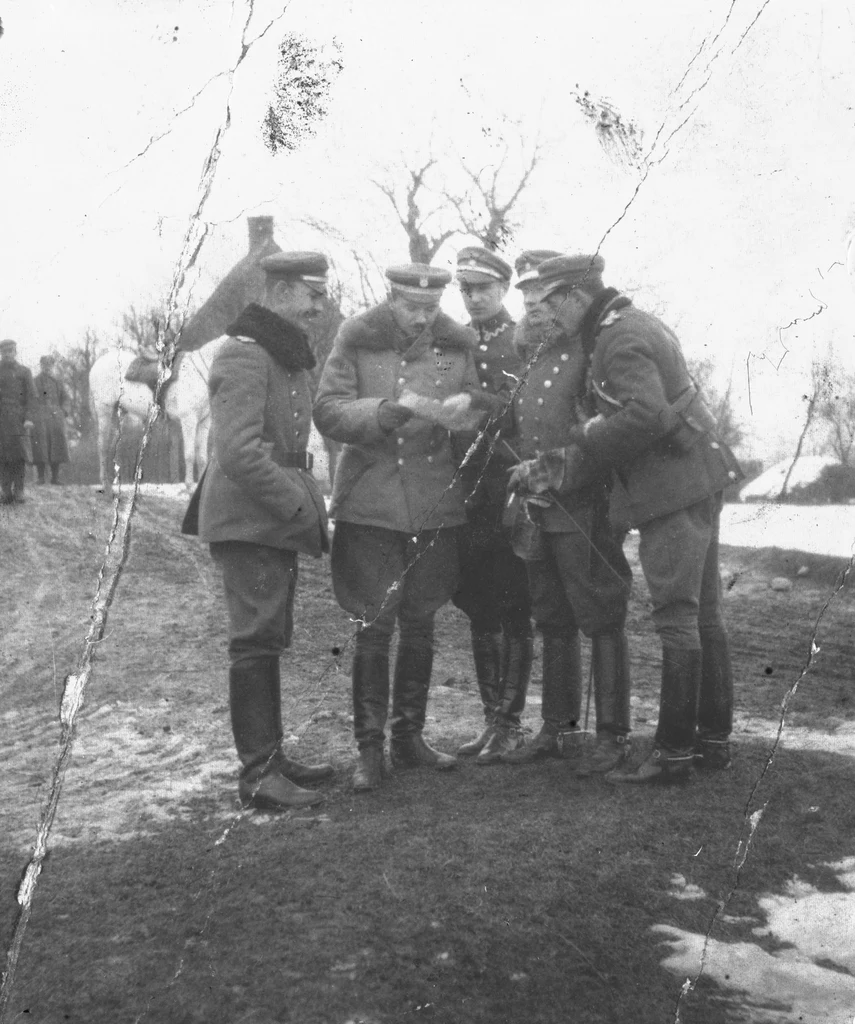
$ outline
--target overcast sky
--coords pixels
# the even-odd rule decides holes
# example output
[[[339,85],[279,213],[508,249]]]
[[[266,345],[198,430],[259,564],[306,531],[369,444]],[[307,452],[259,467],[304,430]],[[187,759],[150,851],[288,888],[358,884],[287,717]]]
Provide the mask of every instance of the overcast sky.
[[[432,137],[449,162],[459,152],[487,163],[496,156],[495,130],[503,114],[521,120],[548,141],[545,158],[520,208],[520,227],[506,255],[530,245],[589,251],[601,244],[609,280],[666,317],[692,356],[715,355],[723,382],[732,371],[738,411],[751,439],[745,454],[782,455],[798,433],[810,361],[832,343],[840,363],[851,367],[855,303],[844,269],[845,240],[855,206],[855,25],[848,1],[742,0],[534,5],[495,0],[489,6],[435,0],[429,5],[389,4],[383,0],[256,0],[244,39],[252,42],[238,66],[249,7],[244,0],[68,0],[52,3],[21,0],[2,5],[0,139],[3,218],[0,269],[0,335],[18,339],[23,361],[34,366],[43,350],[74,344],[88,325],[110,336],[129,304],[144,305],[165,293],[179,266],[183,241],[197,209],[210,229],[189,283],[199,301],[246,249],[246,215],[271,212],[283,247],[324,246],[298,219],[307,214],[333,223],[350,244],[384,264],[406,259],[406,239],[369,179],[404,154],[422,152]],[[298,153],[270,156],[259,132],[274,75],[277,43],[285,32],[301,32],[320,45],[337,40],[345,69],[333,85],[329,115]],[[647,163],[634,169],[605,154],[574,100],[576,86],[610,102],[642,132]],[[228,104],[232,120],[220,139],[210,192],[202,196],[202,173]],[[457,242],[443,249],[436,262],[451,264]],[[448,311],[461,315],[459,301],[449,294]]]

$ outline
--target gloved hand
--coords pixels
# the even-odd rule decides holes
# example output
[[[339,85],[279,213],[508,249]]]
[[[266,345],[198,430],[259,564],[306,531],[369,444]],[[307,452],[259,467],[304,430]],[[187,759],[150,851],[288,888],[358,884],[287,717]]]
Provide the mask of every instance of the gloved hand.
[[[413,415],[413,411],[398,403],[390,400],[383,400],[380,405],[377,413],[379,426],[384,432],[388,433],[406,423]]]
[[[550,473],[540,457],[523,461],[514,466],[510,472],[509,489],[523,491],[533,494],[540,494],[546,492],[550,486]]]

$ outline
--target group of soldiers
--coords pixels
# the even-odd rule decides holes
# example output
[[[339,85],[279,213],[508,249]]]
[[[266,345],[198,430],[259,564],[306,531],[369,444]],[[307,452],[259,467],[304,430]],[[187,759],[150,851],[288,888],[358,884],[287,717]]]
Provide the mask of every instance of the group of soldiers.
[[[32,462],[37,468],[37,483],[46,483],[46,467],[50,469],[52,484],[59,484],[59,465],[68,461],[68,451],[64,421],[70,410],[68,394],[64,386],[54,373],[54,358],[44,355],[40,361],[40,373],[34,377],[29,369],[17,361],[17,343],[11,339],[0,340],[0,505],[23,503],[27,463]]]
[[[331,566],[334,596],[357,624],[352,665],[354,731],[358,751],[353,790],[374,790],[384,779],[387,717],[392,767],[454,768],[457,757],[434,749],[423,736],[433,656],[435,613],[450,600],[469,617],[473,661],[484,713],[484,729],[456,753],[481,763],[517,765],[547,757],[567,757],[578,775],[601,773],[610,783],[643,784],[683,781],[696,767],[718,770],[729,767],[733,677],[721,611],[718,542],[722,490],[742,475],[690,375],[677,339],[664,324],[603,283],[603,258],[544,250],[522,252],[513,267],[487,248],[467,247],[457,254],[456,280],[471,322],[464,328],[439,309],[451,273],[422,263],[388,268],[386,301],[342,323],[312,400],[308,375],[314,363],[306,328],[324,307],[328,262],[321,253],[277,253],[263,259],[265,294],[232,324],[210,374],[213,453],[184,525],[208,542],[223,575],[230,625],[230,709],[241,769],[238,794],[245,805],[274,809],[317,804],[323,795],[306,785],[331,776],[332,766],[295,763],[282,750],[279,656],[291,639],[298,553],[319,556],[329,550],[327,516],[306,449],[312,419],[323,436],[343,445],[333,481]],[[625,626],[632,577],[622,546],[630,527],[640,531],[639,555],[662,648],[661,703],[653,750],[637,767],[630,767],[630,666]],[[541,729],[528,743],[520,727],[533,661],[533,624],[543,637]],[[580,633],[591,639],[596,742],[582,743]],[[515,271],[526,314],[516,325],[503,305]],[[397,627],[398,641],[393,669],[389,649]]]

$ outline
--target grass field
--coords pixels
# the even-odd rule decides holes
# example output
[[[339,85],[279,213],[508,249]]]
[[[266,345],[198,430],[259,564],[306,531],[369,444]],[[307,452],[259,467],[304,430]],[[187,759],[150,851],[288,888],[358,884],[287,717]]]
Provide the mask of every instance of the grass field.
[[[239,812],[226,703],[225,620],[216,577],[204,546],[177,534],[182,505],[163,497],[145,497],[135,518],[131,553],[96,658],[8,1006],[9,1021],[267,1024],[580,1022],[695,1022],[819,1020],[767,977],[751,989],[710,970],[684,995],[681,973],[663,964],[672,948],[662,927],[711,939],[710,949],[751,947],[792,973],[802,961],[845,993],[855,968],[832,944],[806,954],[789,933],[769,931],[769,898],[789,898],[796,876],[804,890],[830,897],[848,893],[833,865],[855,855],[855,707],[852,590],[836,590],[843,561],[779,550],[724,549],[723,566],[737,680],[737,757],[733,770],[675,789],[636,792],[576,778],[565,761],[514,768],[462,765],[456,773],[399,772],[377,793],[355,796],[348,785],[353,756],[349,717],[350,625],[331,597],[327,562],[302,562],[294,648],[283,660],[285,729],[291,749],[305,759],[328,758],[338,770],[319,811],[277,816]],[[4,567],[0,779],[0,922],[7,947],[19,912],[14,898],[51,784],[59,736],[57,710],[63,679],[79,658],[111,513],[110,503],[86,488],[36,490],[25,507],[0,511],[0,563]],[[452,750],[477,729],[480,717],[464,618],[448,607],[442,611],[427,732],[440,748]],[[642,757],[655,726],[659,660],[638,572],[631,613],[636,757]],[[534,685],[526,720],[536,730],[540,689]],[[792,590],[778,593],[767,586],[774,575],[792,578]],[[785,697],[788,702],[783,742],[773,750]]]

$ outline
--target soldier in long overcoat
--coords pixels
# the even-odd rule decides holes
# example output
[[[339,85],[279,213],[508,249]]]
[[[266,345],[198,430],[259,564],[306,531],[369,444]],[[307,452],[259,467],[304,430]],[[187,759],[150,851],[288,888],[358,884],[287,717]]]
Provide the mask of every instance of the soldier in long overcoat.
[[[524,710],[533,656],[531,607],[525,563],[514,554],[503,520],[509,467],[514,463],[512,394],[524,368],[513,345],[514,323],[504,305],[513,268],[493,251],[471,245],[458,251],[456,279],[477,339],[476,366],[483,395],[492,402],[492,413],[476,451],[462,470],[468,522],[459,530],[460,583],[452,601],[469,617],[473,660],[485,717],[485,727],[478,737],[459,748],[458,755],[475,756],[477,764],[491,764],[523,743],[520,716]]]
[[[543,637],[542,728],[532,744],[503,758],[513,764],[548,756],[572,757],[580,774],[606,773],[627,758],[629,751],[630,714],[630,678],[628,648],[624,630],[632,575],[622,550],[623,534],[609,523],[608,506],[611,472],[607,469],[594,472],[571,493],[543,492],[538,502],[518,511],[532,521],[540,533],[539,551],[527,562],[535,622]],[[587,395],[587,360],[583,341],[573,321],[567,322],[562,315],[567,284],[562,278],[545,284],[537,269],[548,262],[538,254],[523,254],[517,264],[527,313],[516,330],[515,344],[526,367],[525,380],[517,395],[514,409],[520,458],[529,460],[566,445],[574,430],[592,414]],[[596,714],[596,744],[582,761],[579,727],[582,698],[580,631],[591,638],[591,655]]]
[[[59,466],[69,460],[65,423],[70,407],[68,392],[63,384],[52,372],[55,362],[52,356],[43,356],[40,360],[41,371],[34,379],[37,401],[32,443],[33,449],[33,462],[37,469],[38,483],[45,484],[46,464],[50,466],[52,484],[59,484]]]
[[[0,503],[7,504],[23,501],[28,441],[27,431],[32,430],[35,411],[36,396],[31,371],[17,362],[17,346],[14,340],[6,339],[0,342]]]
[[[323,435],[343,444],[334,482],[330,513],[336,520],[332,551],[333,586],[340,605],[359,622],[353,662],[354,735],[360,752],[353,788],[366,791],[380,785],[389,693],[389,645],[397,623],[399,638],[392,693],[391,754],[394,767],[454,767],[455,759],[430,747],[422,737],[433,656],[434,615],[455,591],[458,579],[457,530],[465,522],[464,497],[449,429],[471,429],[482,403],[473,355],[473,334],[439,311],[440,298],[451,274],[420,263],[388,269],[389,299],[341,325],[320,380],[314,408],[314,422]]]
[[[659,719],[652,754],[633,772],[614,770],[605,777],[612,782],[642,783],[681,781],[689,777],[696,760],[703,768],[720,769],[730,766],[729,740],[732,724],[732,676],[728,640],[722,618],[719,561],[719,524],[723,489],[742,477],[737,461],[718,435],[715,421],[690,375],[676,335],[655,317],[636,308],[614,289],[599,288],[602,258],[589,256],[547,261],[538,268],[542,282],[563,280],[567,286],[565,320],[576,322],[587,335],[591,358],[590,385],[598,414],[574,430],[570,443],[526,464],[522,475],[561,494],[574,492],[593,468],[613,470],[612,520],[640,532],[639,556],[653,606],[652,617],[662,645],[662,676]]]
[[[328,549],[325,501],[312,477],[307,445],[311,424],[311,397],[308,372],[314,363],[305,325],[321,310],[326,292],[327,261],[323,254],[286,252],[268,256],[261,261],[266,277],[263,305],[251,303],[227,329],[229,337],[213,361],[209,377],[212,425],[212,455],[198,491],[198,533],[222,571],[229,621],[229,684],[231,723],[241,765],[239,795],[245,805],[275,810],[318,803],[322,796],[301,786],[333,774],[330,765],[307,766],[287,758],[281,748],[280,653],[290,645],[299,553],[319,557]],[[185,520],[185,533],[193,527]]]

